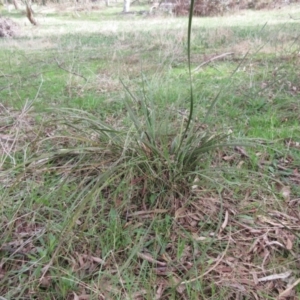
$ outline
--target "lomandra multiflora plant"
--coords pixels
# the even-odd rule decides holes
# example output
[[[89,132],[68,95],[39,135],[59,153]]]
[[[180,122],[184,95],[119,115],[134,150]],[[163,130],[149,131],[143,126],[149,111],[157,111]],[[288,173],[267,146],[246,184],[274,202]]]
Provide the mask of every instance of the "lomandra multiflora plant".
[[[52,115],[48,114],[46,120],[28,149],[26,161],[19,167],[25,171],[18,178],[20,184],[25,184],[31,177],[34,182],[38,178],[44,196],[46,188],[50,194],[42,197],[56,199],[58,205],[67,205],[68,209],[64,219],[61,236],[67,237],[81,217],[85,214],[83,228],[88,228],[90,222],[100,211],[102,216],[106,216],[112,207],[118,209],[121,215],[134,211],[160,209],[174,212],[180,198],[181,205],[193,198],[193,188],[197,185],[203,185],[214,178],[209,170],[214,158],[214,151],[221,147],[235,144],[224,131],[219,132],[205,124],[221,92],[215,97],[202,120],[198,121],[194,116],[194,98],[191,71],[191,38],[194,0],[192,1],[188,24],[187,56],[190,86],[188,114],[181,116],[177,109],[171,110],[167,107],[158,109],[153,98],[147,94],[146,87],[138,97],[124,82],[123,86],[128,95],[125,100],[126,114],[109,122],[102,121],[99,115],[78,109],[58,108]],[[52,257],[54,259],[65,241],[61,239]],[[43,132],[51,132],[45,139]],[[146,86],[146,77],[143,82]],[[46,266],[50,267],[53,261]]]

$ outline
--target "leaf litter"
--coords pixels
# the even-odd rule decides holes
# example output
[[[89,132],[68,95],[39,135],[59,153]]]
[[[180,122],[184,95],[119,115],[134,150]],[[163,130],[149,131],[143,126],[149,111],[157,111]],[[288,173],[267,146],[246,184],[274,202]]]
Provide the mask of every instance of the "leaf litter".
[[[147,222],[159,217],[163,219],[166,214],[173,214],[174,221],[171,232],[165,236],[169,241],[163,251],[160,247],[155,248],[144,245],[143,252],[136,251],[135,272],[139,275],[143,261],[148,262],[149,273],[155,274],[156,279],[154,299],[165,299],[169,289],[175,286],[179,299],[188,299],[186,287],[193,288],[193,283],[205,281],[207,286],[214,285],[221,289],[228,288],[227,298],[246,296],[252,294],[254,299],[264,299],[264,293],[281,298],[296,299],[295,288],[299,283],[297,270],[296,266],[300,267],[300,260],[298,248],[300,229],[299,213],[290,207],[290,189],[282,185],[279,190],[285,201],[285,211],[270,210],[266,212],[252,211],[243,206],[251,202],[251,197],[246,194],[248,200],[237,207],[230,194],[225,194],[222,200],[212,194],[204,196],[205,192],[200,188],[191,189],[194,195],[192,201],[174,199],[172,209],[158,208],[145,211],[145,206],[135,207],[134,211],[125,214],[126,222],[123,228],[143,228]],[[44,226],[29,221],[33,216],[20,216],[14,223],[6,224],[11,228],[14,239],[1,245],[0,278],[5,278],[5,274],[11,269],[19,269],[30,261],[30,255],[35,255],[41,248],[38,238],[46,234]],[[100,248],[90,252],[87,246],[84,251],[76,251],[64,254],[69,258],[73,273],[89,277],[100,271],[111,275],[119,273],[115,261],[121,259],[116,253],[103,257]],[[54,282],[50,275],[53,266],[45,264],[47,271],[39,280],[40,287],[46,290],[52,288]],[[107,283],[105,287],[99,289],[100,299],[112,299],[111,294],[116,295],[120,293]],[[74,290],[67,299],[89,299],[93,292],[87,287],[81,294]],[[122,292],[124,299],[146,299],[148,291],[142,290],[129,296]],[[179,256],[176,245],[180,239],[194,241],[190,244],[185,244]],[[157,244],[157,237],[151,230],[147,236],[147,245]],[[9,266],[7,261],[7,257],[15,257],[16,253],[23,255],[21,260]],[[221,220],[219,227],[210,226],[217,223]],[[284,264],[277,264],[278,261],[284,261]],[[210,245],[206,251],[204,245]],[[33,270],[29,269],[29,273],[33,275]],[[78,222],[79,228],[83,224]]]

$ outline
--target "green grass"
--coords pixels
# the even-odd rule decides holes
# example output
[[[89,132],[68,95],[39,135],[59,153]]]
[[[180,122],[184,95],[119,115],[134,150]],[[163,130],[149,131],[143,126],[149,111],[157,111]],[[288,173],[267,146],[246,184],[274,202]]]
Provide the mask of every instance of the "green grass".
[[[151,18],[120,16],[121,3],[111,8],[82,12],[75,18],[70,11],[39,11],[37,18],[40,24],[36,29],[24,25],[25,18],[14,12],[12,16],[21,25],[19,38],[0,40],[0,142],[0,296],[7,299],[275,299],[299,278],[299,260],[297,256],[300,240],[299,204],[300,122],[299,50],[297,22],[287,17],[291,11],[296,18],[300,11],[298,5],[272,11],[246,11],[222,17],[193,19],[191,40],[191,60],[194,112],[190,127],[186,130],[191,98],[187,58],[187,18]],[[287,279],[272,279],[263,281],[263,277],[290,272]],[[295,284],[289,296],[293,299],[299,298],[299,285]],[[234,53],[211,61],[214,57],[230,52]]]

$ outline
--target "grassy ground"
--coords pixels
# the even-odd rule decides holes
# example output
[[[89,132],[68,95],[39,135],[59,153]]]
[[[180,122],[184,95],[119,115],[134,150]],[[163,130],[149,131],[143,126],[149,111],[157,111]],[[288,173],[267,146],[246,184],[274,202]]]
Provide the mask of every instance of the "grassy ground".
[[[194,19],[191,39],[192,97],[187,59],[187,18],[120,15],[121,3],[109,8],[99,5],[85,9],[60,7],[35,8],[38,27],[31,27],[25,17],[15,11],[2,13],[20,24],[20,34],[15,39],[0,39],[0,142],[0,238],[0,299],[11,299],[300,299],[299,253],[300,235],[300,144],[299,26],[300,6],[289,6],[272,11],[242,11],[223,17]],[[194,102],[193,119],[187,129],[191,98]],[[134,6],[133,10],[144,10],[145,6]]]

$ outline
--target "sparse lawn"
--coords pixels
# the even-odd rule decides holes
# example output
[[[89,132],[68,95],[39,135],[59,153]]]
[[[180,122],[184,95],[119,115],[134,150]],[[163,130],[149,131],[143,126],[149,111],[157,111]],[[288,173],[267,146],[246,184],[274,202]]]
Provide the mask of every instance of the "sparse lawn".
[[[74,8],[60,7],[35,8],[38,27],[31,27],[25,17],[15,11],[3,14],[20,24],[20,35],[15,39],[0,39],[0,299],[276,299],[300,299],[300,131],[300,6],[294,5],[271,11],[240,11],[231,16],[194,19],[191,44],[192,81],[194,106],[193,118],[187,131],[191,94],[187,55],[187,18],[131,16],[120,15],[121,5],[113,3],[114,7],[105,8],[103,4],[74,12]],[[132,10],[144,10],[147,6],[134,6]]]

